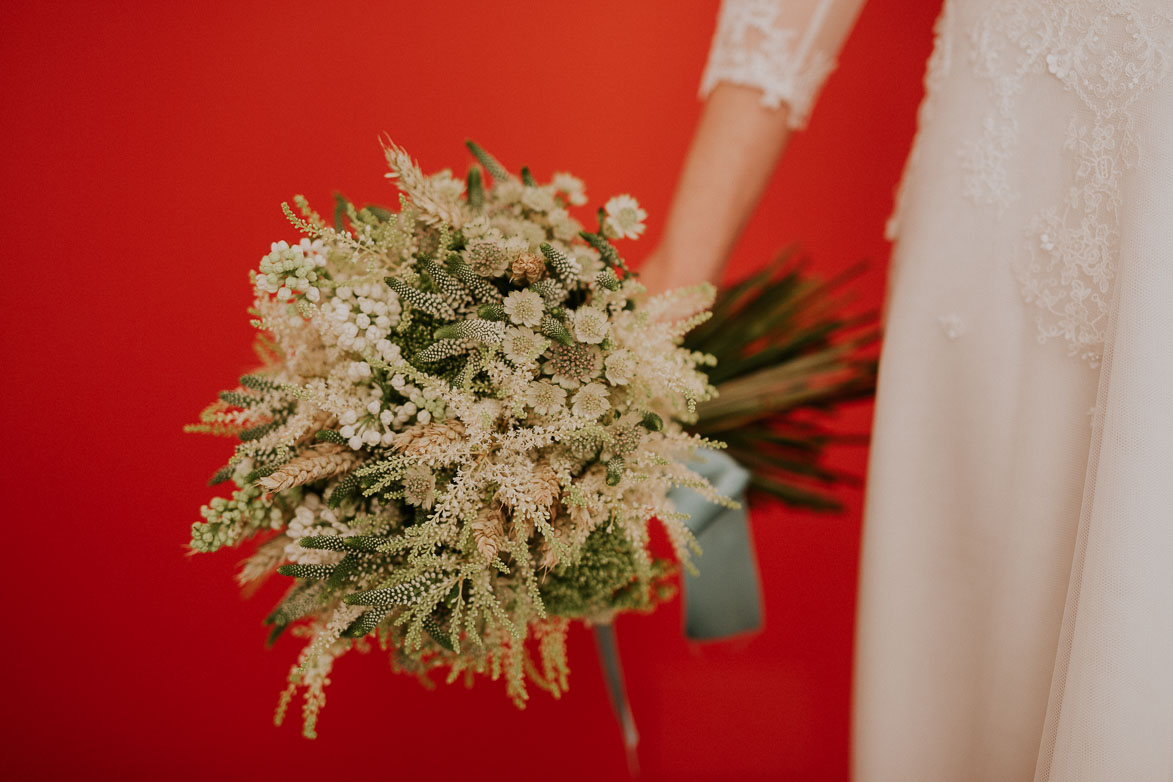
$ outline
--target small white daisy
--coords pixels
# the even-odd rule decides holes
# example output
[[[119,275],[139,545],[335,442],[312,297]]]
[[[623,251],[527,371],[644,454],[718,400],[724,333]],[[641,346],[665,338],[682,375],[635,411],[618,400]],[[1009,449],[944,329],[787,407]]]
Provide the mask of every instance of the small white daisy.
[[[562,410],[567,394],[563,388],[546,381],[537,381],[528,385],[526,402],[536,413],[544,415],[552,415]]]
[[[604,222],[604,231],[608,237],[637,239],[646,228],[644,221],[647,216],[646,211],[641,208],[635,198],[626,194],[610,198],[604,207],[606,216]]]
[[[587,203],[587,198],[583,181],[567,172],[554,172],[551,183],[555,190],[564,193],[569,204],[578,206]]]
[[[533,327],[539,325],[544,311],[544,302],[539,294],[528,289],[510,292],[504,299],[503,304],[505,311],[512,322],[518,325]]]
[[[430,509],[434,506],[435,490],[435,476],[426,466],[416,465],[407,470],[403,478],[404,498],[407,503],[426,509]]]
[[[522,205],[536,212],[548,213],[557,208],[553,194],[549,188],[541,187],[528,187],[521,198]]]
[[[607,356],[604,361],[606,379],[614,385],[626,385],[635,373],[636,367],[636,359],[634,354],[626,349],[619,349]]]
[[[609,322],[606,314],[600,310],[589,306],[585,306],[578,309],[574,314],[574,324],[576,336],[579,341],[590,344],[599,344],[607,337]]]
[[[597,382],[591,382],[581,387],[575,394],[573,398],[572,411],[576,417],[591,419],[597,418],[612,409],[608,399],[609,393],[605,386]]]
[[[502,348],[506,358],[517,366],[527,366],[533,364],[538,358],[549,346],[549,340],[527,327],[508,327],[505,332]]]

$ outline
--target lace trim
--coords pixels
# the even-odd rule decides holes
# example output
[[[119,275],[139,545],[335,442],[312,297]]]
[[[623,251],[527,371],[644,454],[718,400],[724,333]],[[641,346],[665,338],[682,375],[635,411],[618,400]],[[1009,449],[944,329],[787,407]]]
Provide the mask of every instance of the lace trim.
[[[784,102],[790,109],[788,124],[795,129],[804,128],[821,86],[836,64],[834,58],[811,46],[830,4],[830,0],[821,0],[805,32],[785,25],[781,19],[782,5],[775,0],[724,0],[700,88],[700,97],[706,97],[721,81],[757,88],[762,91],[761,104],[769,108],[779,108]]]
[[[1051,75],[1078,96],[1085,110],[1073,114],[1062,147],[1072,157],[1073,175],[1066,200],[1037,214],[1029,221],[1026,251],[1014,267],[1025,302],[1035,306],[1040,342],[1064,339],[1071,355],[1081,357],[1093,367],[1099,366],[1118,261],[1122,177],[1140,158],[1131,106],[1169,72],[1173,15],[1164,10],[1143,10],[1138,0],[1002,0],[983,17],[972,33],[972,62],[977,76],[988,82],[995,106],[983,119],[981,135],[960,148],[966,195],[978,205],[996,205],[1000,214],[1020,196],[1009,181],[1009,165],[1015,156],[1019,133],[1015,104],[1028,75]]]

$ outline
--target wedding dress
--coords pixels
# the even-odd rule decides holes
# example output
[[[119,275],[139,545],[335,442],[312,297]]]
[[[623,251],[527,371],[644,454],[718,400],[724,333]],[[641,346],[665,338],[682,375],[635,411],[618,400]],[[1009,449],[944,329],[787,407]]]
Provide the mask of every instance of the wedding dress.
[[[946,0],[938,21],[916,138],[889,228],[894,243],[865,514],[854,689],[853,774],[860,781],[998,780],[1167,782],[1173,778],[1173,76],[1173,0]],[[788,105],[791,125],[801,127],[862,2],[858,0],[725,0],[701,93],[724,81],[759,87],[768,106]]]

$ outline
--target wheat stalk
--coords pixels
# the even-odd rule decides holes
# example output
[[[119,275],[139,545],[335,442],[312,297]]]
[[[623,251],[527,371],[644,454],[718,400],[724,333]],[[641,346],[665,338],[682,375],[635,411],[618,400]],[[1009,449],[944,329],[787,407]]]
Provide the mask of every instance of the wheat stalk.
[[[283,465],[274,472],[258,480],[258,485],[267,491],[275,492],[334,476],[352,469],[360,460],[359,455],[351,451],[343,452],[341,446],[332,445],[311,451],[309,455],[298,457]]]

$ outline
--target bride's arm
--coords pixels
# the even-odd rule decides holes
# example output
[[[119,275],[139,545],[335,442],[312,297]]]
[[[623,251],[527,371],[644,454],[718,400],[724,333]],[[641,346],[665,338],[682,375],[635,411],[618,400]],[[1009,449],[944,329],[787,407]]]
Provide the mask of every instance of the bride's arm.
[[[686,156],[660,243],[640,271],[645,283],[652,292],[707,280],[716,282],[727,257],[757,203],[792,130],[803,127],[822,82],[834,67],[835,57],[865,0],[724,0],[700,91],[707,97],[699,123]]]

